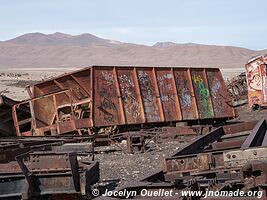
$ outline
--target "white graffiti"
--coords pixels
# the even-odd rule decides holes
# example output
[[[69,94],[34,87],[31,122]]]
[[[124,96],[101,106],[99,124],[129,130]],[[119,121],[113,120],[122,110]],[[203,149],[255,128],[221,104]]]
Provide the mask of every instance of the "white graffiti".
[[[120,76],[119,75],[120,85],[123,101],[125,102],[126,106],[125,105],[125,110],[127,114],[132,116],[135,119],[139,117],[140,115],[140,106],[138,100],[136,100],[135,96],[136,95],[131,92],[134,91],[134,84],[132,79],[126,75],[125,74]]]
[[[132,97],[131,100],[132,101],[128,104],[127,105],[125,108],[126,113],[130,115],[135,119],[139,117],[140,115],[140,106],[138,101]]]
[[[183,108],[187,107],[191,107],[192,103],[192,99],[190,94],[186,93],[182,93],[180,98],[181,102],[181,107]]]
[[[113,85],[114,83],[114,78],[112,74],[108,72],[102,72],[102,77],[103,75],[104,81],[105,79],[108,85]]]
[[[159,86],[164,86],[165,84],[165,80],[170,79],[174,78],[173,77],[172,74],[168,73],[161,76],[158,76],[157,79],[159,83]],[[173,89],[172,88],[171,84],[167,84],[169,85],[169,87],[168,85],[169,89]]]
[[[138,78],[140,79],[144,79],[142,78],[147,79],[148,79],[148,74],[144,71],[140,70],[139,72],[138,70]]]
[[[216,95],[219,90],[220,90],[221,86],[220,80],[219,82],[218,79],[215,83],[215,85],[214,83],[211,89],[211,93],[214,99],[215,97],[216,99]]]

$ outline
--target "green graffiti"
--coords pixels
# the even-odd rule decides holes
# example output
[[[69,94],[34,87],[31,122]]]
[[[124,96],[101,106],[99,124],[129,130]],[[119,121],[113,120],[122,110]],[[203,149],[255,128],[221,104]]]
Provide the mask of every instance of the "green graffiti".
[[[201,101],[207,117],[212,117],[212,114],[210,106],[209,101],[210,94],[208,89],[205,86],[203,80],[200,76],[193,76],[193,80],[196,85],[197,83],[198,89],[198,91],[201,97]]]
[[[203,105],[206,111],[208,117],[212,117],[212,113],[210,107],[209,101],[208,100],[210,96],[209,91],[205,86],[203,82],[204,81],[200,81],[198,85],[199,86],[199,90],[202,98]]]

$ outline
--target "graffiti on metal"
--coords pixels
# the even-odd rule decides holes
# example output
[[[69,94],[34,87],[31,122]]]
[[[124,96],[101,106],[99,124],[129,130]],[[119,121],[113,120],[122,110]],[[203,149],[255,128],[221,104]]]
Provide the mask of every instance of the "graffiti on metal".
[[[160,121],[159,110],[157,103],[156,96],[155,88],[150,77],[152,77],[152,71],[150,70],[138,70],[138,76],[141,92],[142,97],[143,99],[144,109],[147,121],[148,122],[158,122]]]
[[[178,107],[177,103],[174,91],[175,85],[173,85],[173,76],[171,72],[166,70],[162,71],[158,70],[157,73],[157,81],[159,86],[160,98],[162,103],[162,107],[164,112],[165,120],[169,121],[173,121],[179,118],[179,113],[178,115],[176,107]]]
[[[195,91],[196,98],[198,103],[199,113],[200,118],[212,118],[213,116],[213,111],[212,106],[210,100],[210,92],[208,88],[206,83],[204,81],[204,76],[202,71],[194,70],[196,71],[192,71],[192,80]]]
[[[133,78],[133,73],[126,70],[118,70],[118,78],[120,89],[121,97],[123,102],[125,113],[126,118],[126,122],[130,124],[139,123],[141,123],[141,110],[140,112],[141,107],[139,102],[137,93],[136,92],[136,87]]]
[[[95,109],[95,113],[98,117],[98,119],[95,124],[100,123],[111,124],[118,123],[118,114],[117,116],[118,108],[118,101],[116,97],[117,97],[116,92],[116,88],[114,78],[114,76],[110,70],[95,70],[95,74],[97,80],[99,80],[95,82],[96,90],[95,95],[95,99],[97,99],[96,104],[97,109]]]
[[[183,119],[192,119],[197,118],[196,113],[195,107],[193,105],[193,98],[192,96],[193,92],[190,85],[190,78],[187,72],[187,69],[180,69],[174,71],[175,75],[175,79],[181,108]]]
[[[249,61],[248,62],[246,66],[246,71],[248,90],[248,98],[249,106],[251,107],[254,105],[267,105],[267,91],[266,72],[267,56],[259,56],[254,58]]]
[[[223,83],[223,80],[221,76],[220,77],[220,73],[218,70],[214,69],[215,70],[208,70],[206,71],[207,75],[208,84],[210,88],[211,93],[210,93],[213,106],[213,109],[215,117],[219,118],[220,117],[226,117],[228,116],[224,114],[230,112],[231,112],[231,108],[229,104],[231,101],[229,97],[229,96],[224,93],[220,92],[226,90],[226,88],[225,84],[221,84]]]
[[[101,66],[95,66],[84,69],[39,83],[33,86],[33,98],[38,98],[34,100],[30,99],[28,103],[34,102],[31,111],[33,122],[36,122],[36,128],[45,128],[47,125],[59,132],[54,134],[61,134],[81,128],[101,127],[105,127],[121,125],[166,122],[175,122],[183,120],[196,120],[220,118],[230,118],[235,117],[234,109],[231,106],[225,84],[219,69],[199,68],[174,68],[168,67],[164,68],[146,67],[123,67]],[[64,92],[59,92],[63,90],[67,90]]]

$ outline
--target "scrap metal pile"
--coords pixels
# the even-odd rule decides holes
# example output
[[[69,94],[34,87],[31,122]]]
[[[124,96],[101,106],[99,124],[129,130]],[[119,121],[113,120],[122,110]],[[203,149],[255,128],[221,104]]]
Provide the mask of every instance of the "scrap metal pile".
[[[164,195],[153,199],[211,199],[229,199],[233,195],[235,191],[239,191],[235,199],[267,199],[267,130],[267,125],[265,119],[258,122],[246,122],[237,124],[222,126],[205,135],[198,137],[191,143],[181,149],[174,154],[163,161],[163,167],[162,171],[157,172],[141,180],[140,182],[128,187],[119,189],[126,194],[132,194],[131,198],[136,199],[146,199],[149,197],[144,194],[151,194],[154,190],[159,190],[167,192],[169,195],[165,198]],[[221,195],[213,195],[216,194],[225,194],[225,196]],[[124,195],[118,198],[125,198]]]
[[[0,148],[0,199],[30,199],[53,196],[58,197],[57,199],[63,198],[65,194],[80,196],[83,195],[89,195],[92,185],[99,181],[99,163],[92,160],[92,154],[93,152],[91,138],[38,138],[14,139],[2,138]]]
[[[12,116],[12,107],[18,103],[20,103],[2,95],[1,94],[0,98],[0,115],[1,119],[0,130],[0,137],[9,136],[16,136],[16,128],[15,130],[14,122]],[[21,106],[17,113],[18,117],[21,118],[26,118],[30,116],[30,112],[29,108],[25,107],[26,106]]]
[[[139,198],[140,189],[154,190],[158,188],[171,188],[179,192],[183,190],[191,191],[202,191],[206,189],[222,191],[240,189],[256,191],[263,191],[266,198],[266,151],[267,139],[266,132],[267,126],[265,121],[258,122],[251,122],[221,126],[228,120],[237,116],[219,68],[177,68],[93,66],[87,68],[44,81],[27,88],[30,99],[20,102],[15,102],[4,97],[1,106],[6,109],[0,110],[4,120],[0,124],[1,135],[6,137],[0,139],[0,198],[20,199],[49,198],[64,199],[66,194],[74,197],[93,198],[91,191],[94,184],[99,181],[99,165],[94,160],[94,147],[127,140],[127,153],[145,152],[150,141],[156,143],[176,140],[184,142],[191,142],[193,137],[198,137],[192,143],[180,150],[171,157],[165,159],[163,163],[163,170],[144,179],[139,184],[123,189],[139,192],[134,198]],[[9,122],[9,126],[2,126],[5,122]],[[12,115],[13,123],[10,122]]]
[[[232,79],[227,81],[227,89],[229,94],[233,101],[233,106],[236,106],[241,105],[247,103],[248,87],[247,88],[246,73],[244,72],[233,78]]]

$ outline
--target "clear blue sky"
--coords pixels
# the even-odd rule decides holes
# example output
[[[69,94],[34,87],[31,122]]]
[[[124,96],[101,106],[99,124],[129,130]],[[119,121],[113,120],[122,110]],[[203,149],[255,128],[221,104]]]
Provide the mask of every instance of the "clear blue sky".
[[[127,42],[131,42],[151,45],[158,41],[171,41],[179,43],[185,43],[190,42],[197,43],[240,46],[252,49],[260,49],[267,48],[267,19],[266,14],[267,4],[267,0],[162,0],[0,0],[0,40],[6,40],[25,33],[32,32],[41,32],[45,33],[62,32],[72,34],[91,33],[101,37]]]

